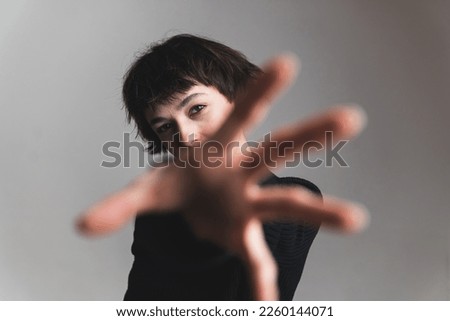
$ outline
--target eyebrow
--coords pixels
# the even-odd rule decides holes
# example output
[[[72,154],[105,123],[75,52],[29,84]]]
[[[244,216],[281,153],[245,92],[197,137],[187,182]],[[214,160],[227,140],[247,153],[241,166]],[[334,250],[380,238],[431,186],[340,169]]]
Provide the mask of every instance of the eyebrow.
[[[177,107],[177,109],[181,109],[187,105],[191,100],[200,95],[204,95],[204,93],[193,93],[193,94],[186,96],[180,103]]]
[[[184,107],[188,104],[195,98],[198,96],[203,95],[205,95],[205,93],[194,93],[189,95],[184,98],[183,99],[176,108],[178,110],[182,109]],[[165,120],[165,118],[161,117],[155,117],[148,123],[151,125],[153,125],[157,123]]]
[[[159,122],[161,122],[165,120],[164,118],[160,117],[156,117],[154,118],[149,122],[150,126],[152,126]]]

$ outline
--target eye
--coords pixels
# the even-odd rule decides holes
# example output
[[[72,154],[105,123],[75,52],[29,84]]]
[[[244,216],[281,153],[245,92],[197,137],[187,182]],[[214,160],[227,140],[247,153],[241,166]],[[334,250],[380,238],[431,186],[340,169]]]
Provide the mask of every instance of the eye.
[[[170,123],[166,123],[157,128],[157,133],[163,133],[171,129],[172,128],[172,124]]]
[[[202,110],[207,107],[205,106],[207,105],[196,105],[192,107],[189,111],[189,116],[193,116],[197,114]]]

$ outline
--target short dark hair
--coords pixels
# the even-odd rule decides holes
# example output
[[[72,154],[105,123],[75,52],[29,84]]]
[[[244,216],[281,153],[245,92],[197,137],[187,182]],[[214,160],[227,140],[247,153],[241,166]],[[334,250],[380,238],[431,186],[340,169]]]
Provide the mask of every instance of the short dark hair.
[[[136,133],[149,143],[148,149],[150,153],[157,153],[162,151],[162,144],[158,137],[146,120],[145,114],[146,110],[168,102],[176,95],[185,92],[194,85],[201,84],[214,87],[232,103],[240,91],[244,89],[250,79],[254,79],[262,71],[257,66],[249,62],[243,54],[225,45],[209,39],[188,34],[180,34],[158,43],[152,44],[150,48],[137,58],[125,75],[122,93],[128,121],[135,121],[138,133]]]

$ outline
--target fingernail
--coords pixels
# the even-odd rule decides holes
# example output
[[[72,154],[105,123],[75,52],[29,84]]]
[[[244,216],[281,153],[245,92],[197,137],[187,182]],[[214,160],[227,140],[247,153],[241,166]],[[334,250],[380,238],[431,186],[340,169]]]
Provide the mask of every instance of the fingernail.
[[[90,233],[89,229],[84,219],[82,218],[78,218],[75,224],[75,226],[78,233],[85,235],[89,235]]]
[[[363,205],[361,204],[357,204],[353,203],[349,209],[348,212],[348,222],[346,228],[347,231],[352,232],[359,232],[365,230],[368,226],[370,222],[370,217],[368,209]]]
[[[368,121],[368,117],[366,112],[360,105],[354,104],[346,104],[343,108],[345,113],[346,125],[350,128],[352,128],[352,130],[355,134],[361,132],[366,126]]]
[[[278,56],[277,58],[277,62],[278,68],[280,67],[282,68],[277,70],[282,70],[281,74],[285,76],[283,77],[291,81],[296,78],[299,72],[300,72],[301,64],[299,57],[295,54],[291,52],[284,52],[284,53]],[[281,61],[281,66],[280,64]]]

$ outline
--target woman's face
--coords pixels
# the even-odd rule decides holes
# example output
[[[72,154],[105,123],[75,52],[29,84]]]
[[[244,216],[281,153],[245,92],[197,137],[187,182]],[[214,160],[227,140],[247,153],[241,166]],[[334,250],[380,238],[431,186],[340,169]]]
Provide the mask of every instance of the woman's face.
[[[230,114],[234,107],[233,103],[229,102],[216,88],[203,85],[195,85],[185,93],[177,95],[170,103],[158,106],[155,110],[147,110],[146,117],[153,130],[164,144],[172,143],[175,147],[180,145],[190,146],[195,142],[204,142],[210,138],[219,129]],[[175,134],[179,133],[179,140],[175,141]]]

